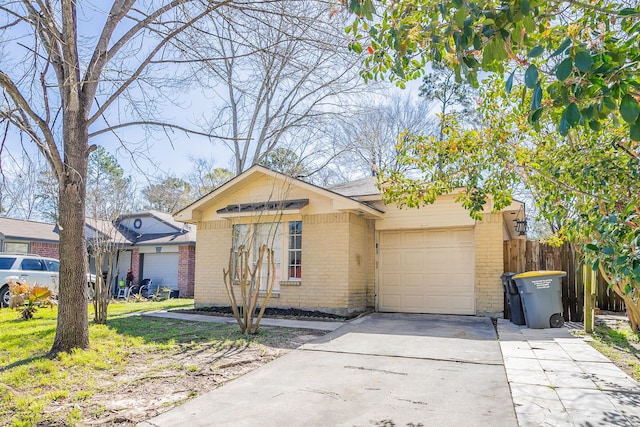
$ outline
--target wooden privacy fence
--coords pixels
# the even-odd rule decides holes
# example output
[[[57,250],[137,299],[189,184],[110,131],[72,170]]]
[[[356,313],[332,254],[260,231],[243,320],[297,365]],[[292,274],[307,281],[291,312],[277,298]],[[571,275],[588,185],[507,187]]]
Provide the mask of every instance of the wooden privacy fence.
[[[504,272],[521,272],[537,270],[561,270],[567,272],[567,276],[562,279],[562,298],[565,320],[580,322],[584,321],[584,285],[581,270],[581,258],[572,245],[567,243],[557,247],[535,241],[512,240],[504,242]],[[608,292],[608,285],[598,272],[597,276],[596,299],[596,307],[602,310],[615,311],[625,311],[623,300],[612,291]]]

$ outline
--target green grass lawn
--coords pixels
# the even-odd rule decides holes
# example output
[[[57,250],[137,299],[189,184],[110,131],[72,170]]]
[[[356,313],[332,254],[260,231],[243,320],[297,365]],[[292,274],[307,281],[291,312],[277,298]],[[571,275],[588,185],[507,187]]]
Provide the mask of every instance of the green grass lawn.
[[[636,332],[632,332],[629,328],[619,329],[601,325],[596,327],[593,334],[590,335],[595,339],[592,343],[593,346],[611,360],[625,369],[636,381],[640,381],[640,335]]]
[[[36,312],[34,319],[27,321],[21,319],[17,311],[0,308],[0,426],[30,426],[42,421],[42,411],[53,402],[63,400],[69,403],[65,423],[73,425],[84,416],[73,404],[109,387],[104,381],[105,373],[116,376],[126,365],[130,356],[173,351],[179,346],[215,345],[222,347],[248,346],[248,339],[240,334],[237,327],[228,325],[149,318],[131,315],[138,312],[183,307],[193,307],[193,299],[173,299],[159,302],[140,302],[112,303],[109,307],[109,317],[106,325],[89,324],[91,349],[86,351],[75,351],[71,354],[62,354],[52,360],[45,357],[52,345],[55,333],[57,309],[41,308]],[[93,309],[90,305],[90,319],[93,319]],[[251,340],[261,340],[260,336]]]

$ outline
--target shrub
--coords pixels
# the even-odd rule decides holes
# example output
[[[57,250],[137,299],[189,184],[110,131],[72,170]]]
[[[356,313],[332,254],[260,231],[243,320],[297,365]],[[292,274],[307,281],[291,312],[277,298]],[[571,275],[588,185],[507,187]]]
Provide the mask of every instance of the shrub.
[[[9,307],[17,310],[20,312],[22,319],[27,320],[32,319],[38,308],[46,306],[53,307],[56,303],[52,293],[50,289],[36,284],[32,286],[26,284],[18,283],[14,281],[10,281],[9,286],[11,297],[9,303]]]

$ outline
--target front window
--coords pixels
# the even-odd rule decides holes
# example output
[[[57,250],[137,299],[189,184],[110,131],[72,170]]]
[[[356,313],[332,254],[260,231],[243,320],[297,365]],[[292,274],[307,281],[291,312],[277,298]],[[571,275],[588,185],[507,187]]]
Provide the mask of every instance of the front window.
[[[19,242],[5,242],[4,246],[4,251],[8,253],[25,254],[29,253],[29,243]]]
[[[240,224],[234,225],[233,235],[234,239],[233,243],[234,253],[236,254],[241,245],[251,250],[250,261],[254,266],[258,259],[260,247],[265,244],[274,251],[274,259],[276,272],[274,291],[278,290],[279,286],[282,251],[282,234],[280,224],[276,223],[260,223],[256,224]],[[262,266],[260,289],[265,291],[266,287],[267,271],[266,256]]]
[[[288,275],[290,280],[300,280],[301,278],[302,267],[301,263],[302,247],[302,221],[293,221],[289,223],[289,234],[288,257]]]

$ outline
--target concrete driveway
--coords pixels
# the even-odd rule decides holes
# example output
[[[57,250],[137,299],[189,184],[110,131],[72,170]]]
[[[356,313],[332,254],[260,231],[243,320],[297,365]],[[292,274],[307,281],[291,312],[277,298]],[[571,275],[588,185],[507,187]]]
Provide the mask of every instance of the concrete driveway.
[[[376,313],[356,320],[236,380],[146,422],[142,426],[323,426],[517,426],[512,400],[494,327],[488,318],[436,315],[387,314]]]

